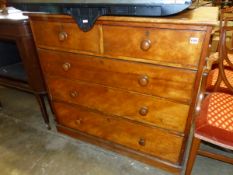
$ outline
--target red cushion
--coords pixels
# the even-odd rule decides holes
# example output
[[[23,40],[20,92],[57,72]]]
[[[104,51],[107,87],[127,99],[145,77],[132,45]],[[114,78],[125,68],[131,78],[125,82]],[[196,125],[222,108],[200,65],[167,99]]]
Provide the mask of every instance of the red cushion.
[[[225,147],[231,149],[233,148],[233,96],[228,94],[222,93],[212,93],[206,97],[203,102],[200,114],[196,119],[196,121],[195,136],[203,140],[205,140],[214,144]]]

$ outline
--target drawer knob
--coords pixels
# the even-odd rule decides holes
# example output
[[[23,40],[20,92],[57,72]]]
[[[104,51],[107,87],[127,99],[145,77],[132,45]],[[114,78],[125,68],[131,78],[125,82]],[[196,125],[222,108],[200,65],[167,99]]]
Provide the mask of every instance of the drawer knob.
[[[139,110],[139,114],[142,116],[146,116],[148,113],[148,108],[147,107],[143,107]]]
[[[146,140],[144,138],[140,138],[138,142],[139,145],[144,146],[146,145]]]
[[[147,40],[143,40],[141,43],[141,49],[144,51],[146,51],[150,49],[151,46],[151,42],[148,38]]]
[[[60,32],[58,36],[58,37],[60,41],[64,41],[68,38],[68,34],[65,32]]]
[[[141,76],[138,80],[139,84],[142,86],[146,86],[149,82],[149,77],[146,75]]]
[[[74,90],[75,91],[71,91],[70,94],[71,97],[74,98],[78,96],[78,92]]]
[[[81,119],[78,119],[74,122],[78,125],[82,124],[81,123]]]
[[[62,66],[62,67],[64,71],[68,71],[70,69],[71,65],[70,63],[64,63]]]

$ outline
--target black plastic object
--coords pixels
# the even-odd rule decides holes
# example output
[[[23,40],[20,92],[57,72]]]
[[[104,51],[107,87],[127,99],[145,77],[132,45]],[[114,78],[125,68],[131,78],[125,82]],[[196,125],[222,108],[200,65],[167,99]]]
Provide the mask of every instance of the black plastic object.
[[[140,4],[89,4],[67,3],[9,3],[8,1],[8,5],[16,7],[18,9],[25,11],[33,11],[38,12],[57,13],[68,14],[72,16],[76,21],[78,25],[82,30],[86,32],[90,30],[93,26],[98,17],[106,15],[131,16],[151,17],[160,16],[167,16],[175,14],[180,12],[188,8],[191,4],[191,0],[187,0],[183,3],[177,4],[144,4],[146,5]]]

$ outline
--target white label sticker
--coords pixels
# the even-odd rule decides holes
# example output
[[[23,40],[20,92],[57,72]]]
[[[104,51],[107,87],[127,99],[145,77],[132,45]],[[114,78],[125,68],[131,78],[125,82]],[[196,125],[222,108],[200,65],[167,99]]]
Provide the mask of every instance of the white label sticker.
[[[89,20],[85,19],[81,22],[86,23],[88,23],[88,21]]]
[[[190,44],[198,44],[199,40],[199,38],[193,37],[191,37],[190,40]]]

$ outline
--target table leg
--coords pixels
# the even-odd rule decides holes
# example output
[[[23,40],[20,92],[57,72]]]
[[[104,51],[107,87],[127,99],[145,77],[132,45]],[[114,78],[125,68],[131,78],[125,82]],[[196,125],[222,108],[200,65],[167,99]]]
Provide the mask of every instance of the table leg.
[[[49,129],[50,131],[51,128],[49,120],[49,117],[47,112],[45,103],[44,96],[43,94],[35,94],[35,95],[40,106],[41,112],[42,112],[42,116],[46,125],[47,125],[47,129]]]

